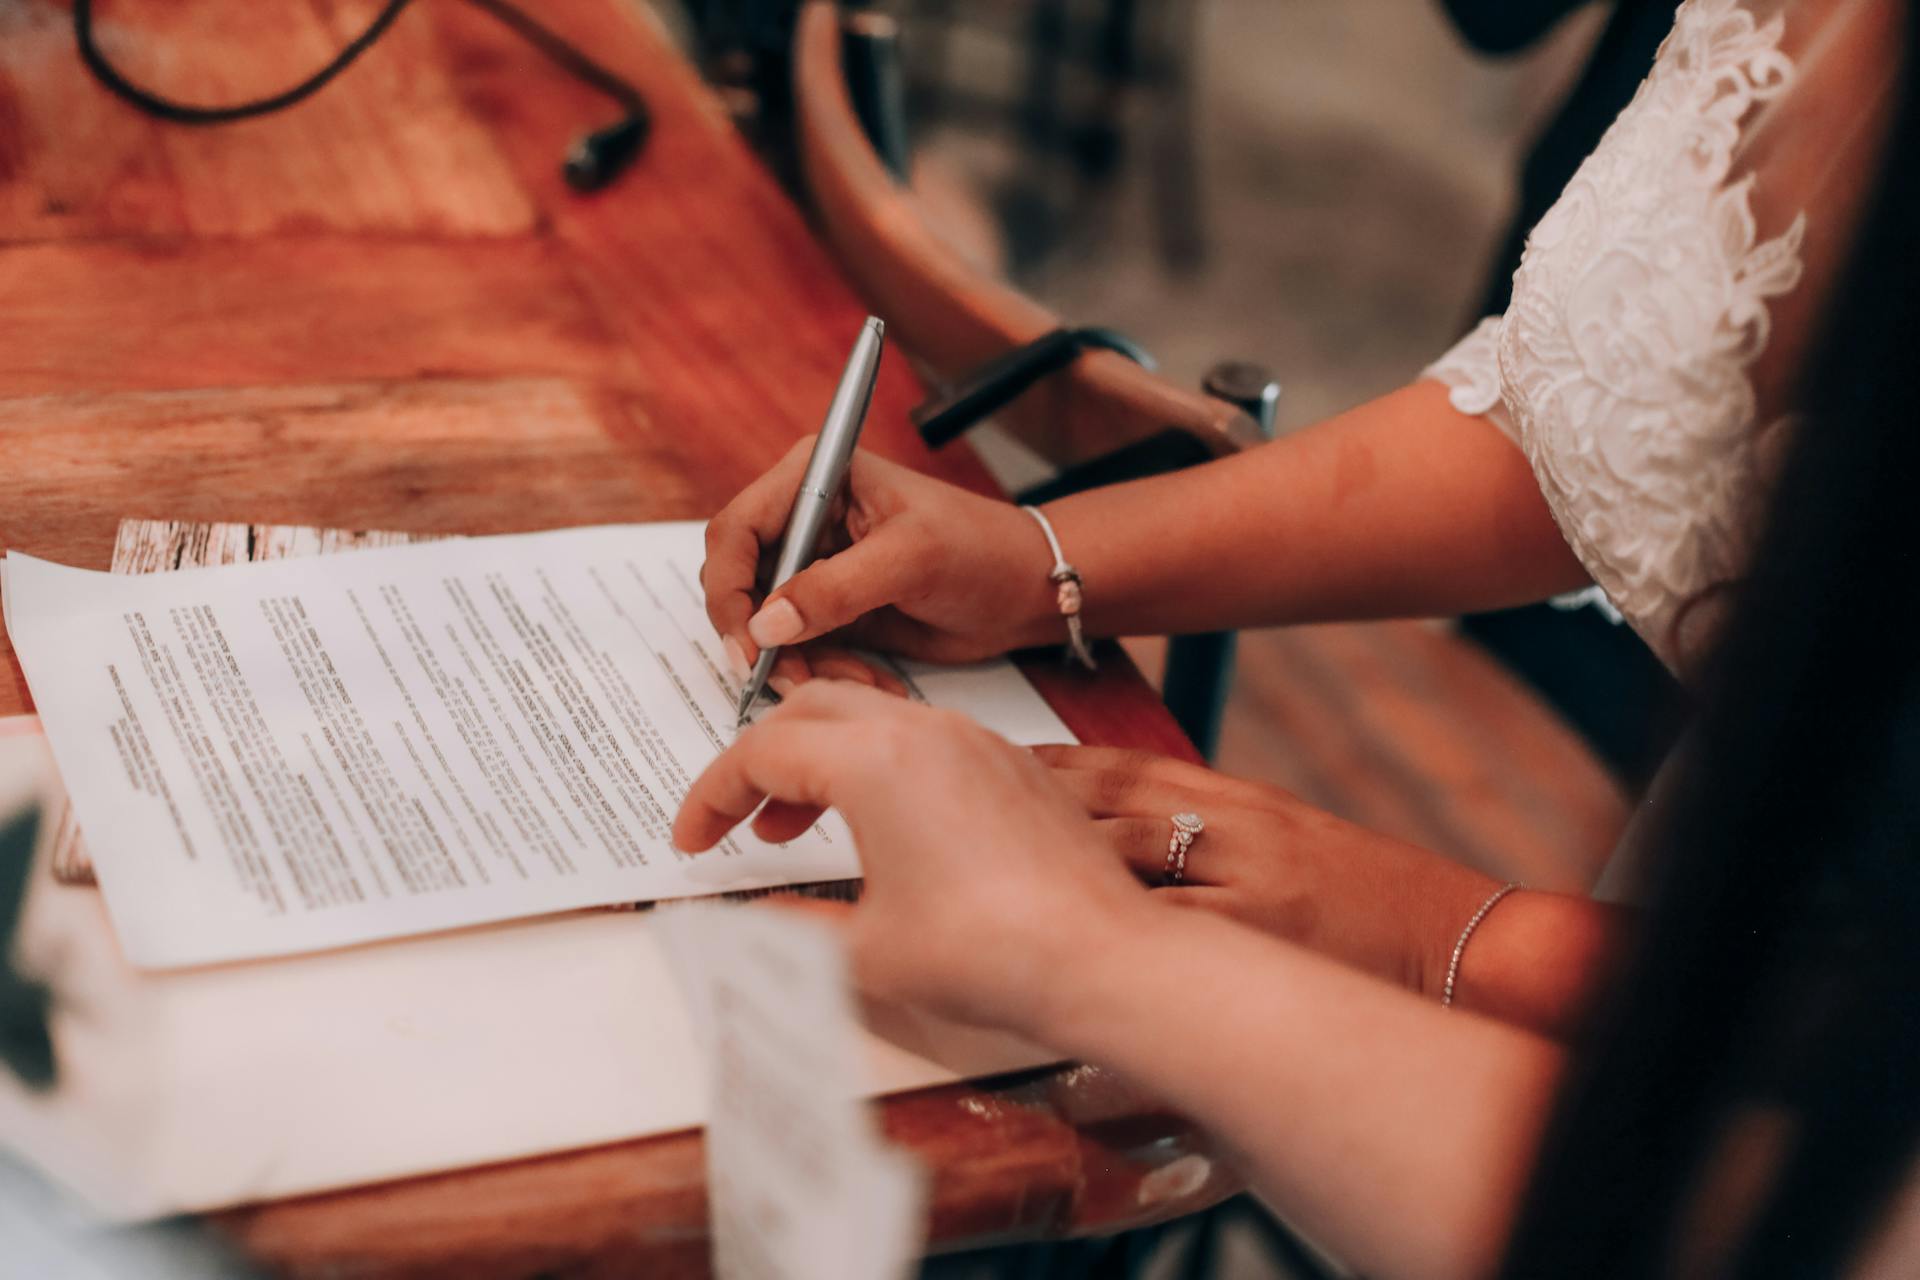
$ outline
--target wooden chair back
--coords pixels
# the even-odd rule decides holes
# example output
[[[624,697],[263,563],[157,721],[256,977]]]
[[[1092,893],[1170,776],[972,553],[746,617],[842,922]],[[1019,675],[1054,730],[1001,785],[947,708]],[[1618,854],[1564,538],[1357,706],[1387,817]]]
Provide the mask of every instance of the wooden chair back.
[[[862,130],[849,94],[843,67],[842,16],[833,0],[810,0],[800,13],[794,50],[795,126],[800,164],[820,229],[857,288],[931,380],[945,383],[1060,326],[1064,320],[1043,305],[977,267],[940,236],[912,189],[895,181]],[[1178,386],[1117,354],[1095,350],[1080,356],[1068,370],[1047,378],[995,418],[1045,459],[1060,466],[1083,462],[1171,428],[1189,432],[1214,456],[1230,453],[1259,439],[1249,417],[1226,402]]]

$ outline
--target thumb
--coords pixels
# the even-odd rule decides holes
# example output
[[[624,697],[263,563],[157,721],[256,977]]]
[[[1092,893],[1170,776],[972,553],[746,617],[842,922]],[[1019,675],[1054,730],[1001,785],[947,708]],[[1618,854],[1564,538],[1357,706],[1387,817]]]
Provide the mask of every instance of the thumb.
[[[920,544],[901,524],[888,524],[837,554],[812,564],[775,590],[748,623],[748,635],[761,648],[792,645],[841,629],[864,615],[911,597],[925,581],[931,549]]]

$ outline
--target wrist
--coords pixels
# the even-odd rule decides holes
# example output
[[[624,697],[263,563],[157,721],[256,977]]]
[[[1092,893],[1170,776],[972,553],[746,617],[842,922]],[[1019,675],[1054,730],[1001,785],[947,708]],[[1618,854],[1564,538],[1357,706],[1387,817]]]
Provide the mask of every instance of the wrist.
[[[1512,893],[1484,917],[1462,952],[1454,993],[1454,1007],[1489,1016],[1559,1039],[1573,1034],[1600,979],[1608,972],[1627,919],[1620,908],[1599,904],[1583,896],[1534,890]]]
[[[1083,1038],[1076,1029],[1125,1015],[1125,1010],[1110,1008],[1114,970],[1120,959],[1143,939],[1157,936],[1178,911],[1140,892],[1086,901],[1073,909],[1049,914],[1047,926],[1036,938],[1040,945],[1022,968],[1028,976],[1025,995],[1008,1027],[1018,1035],[1070,1052],[1083,1052]]]
[[[1407,985],[1417,994],[1438,1003],[1442,1000],[1450,970],[1454,968],[1454,952],[1470,922],[1486,902],[1502,888],[1503,882],[1464,867],[1449,866],[1445,880],[1426,886],[1407,915],[1411,935],[1408,942]],[[1459,1003],[1458,983],[1454,1000]]]
[[[1012,638],[1008,648],[1030,648],[1064,643],[1069,629],[1061,608],[1060,585],[1053,577],[1056,562],[1054,549],[1041,522],[1025,507],[1015,507],[1010,514],[1020,527],[1013,530],[1009,543],[1008,563],[1003,575],[1007,587],[1006,610]],[[1078,571],[1079,565],[1069,535],[1056,521],[1053,503],[1038,507],[1060,540],[1060,555]]]

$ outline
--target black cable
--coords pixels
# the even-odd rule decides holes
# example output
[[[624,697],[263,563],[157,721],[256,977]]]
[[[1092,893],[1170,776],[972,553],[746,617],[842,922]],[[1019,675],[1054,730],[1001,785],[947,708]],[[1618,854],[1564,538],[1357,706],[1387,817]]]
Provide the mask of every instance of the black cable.
[[[228,106],[208,107],[185,104],[159,96],[128,81],[107,60],[97,46],[92,23],[92,0],[73,0],[73,24],[80,55],[88,69],[106,88],[146,113],[174,123],[198,126],[218,125],[264,115],[295,105],[326,85],[383,35],[411,0],[390,0],[363,31],[315,74],[279,94]]]
[[[502,23],[564,71],[617,102],[626,113],[625,119],[581,137],[569,152],[563,170],[569,183],[585,191],[604,185],[625,168],[641,147],[650,128],[650,114],[640,90],[505,0],[467,0]],[[171,100],[131,82],[110,63],[98,47],[93,25],[92,0],[73,0],[73,19],[76,42],[83,62],[101,85],[148,115],[174,123],[197,126],[219,125],[270,114],[301,102],[329,83],[383,36],[411,0],[389,0],[366,28],[314,74],[278,94],[226,106],[200,106]]]

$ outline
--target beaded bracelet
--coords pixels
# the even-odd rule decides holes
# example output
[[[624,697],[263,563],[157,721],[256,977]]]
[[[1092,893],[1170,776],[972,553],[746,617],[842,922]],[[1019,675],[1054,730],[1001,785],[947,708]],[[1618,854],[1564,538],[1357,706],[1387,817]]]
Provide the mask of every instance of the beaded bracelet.
[[[1450,1007],[1453,1001],[1457,977],[1462,957],[1470,938],[1491,910],[1505,897],[1523,886],[1516,881],[1507,883],[1489,896],[1467,922],[1453,948],[1445,981],[1441,1003],[1443,1007]]]

